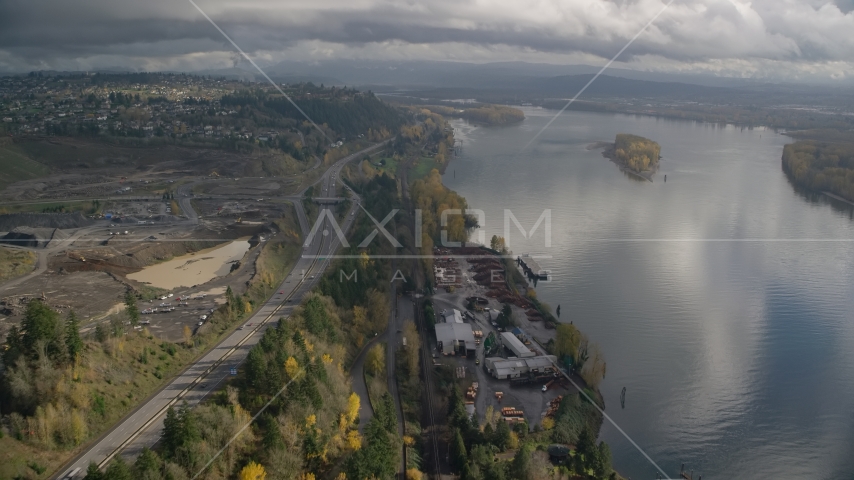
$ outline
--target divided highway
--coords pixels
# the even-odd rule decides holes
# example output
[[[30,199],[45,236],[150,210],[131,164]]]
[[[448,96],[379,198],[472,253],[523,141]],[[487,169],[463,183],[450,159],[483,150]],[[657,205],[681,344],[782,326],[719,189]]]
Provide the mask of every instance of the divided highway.
[[[159,440],[166,410],[171,406],[185,401],[191,406],[196,405],[223,380],[230,375],[230,371],[245,359],[249,351],[260,339],[266,329],[275,325],[279,318],[288,317],[304,295],[312,289],[330,263],[329,255],[334,255],[340,246],[340,242],[324,215],[324,224],[317,230],[320,234],[328,230],[329,235],[319,234],[305,244],[300,258],[272,297],[244,322],[244,328],[236,330],[124,418],[55,474],[54,478],[64,479],[76,469],[81,469],[73,478],[82,478],[90,462],[96,462],[103,468],[116,455],[133,458],[146,446],[151,447]],[[346,163],[382,146],[384,142],[345,157],[331,166],[318,181],[324,196],[333,197],[340,180],[340,172]],[[360,199],[355,192],[351,192],[353,201],[350,210],[340,226],[345,233],[349,230],[356,217],[355,213],[359,207]],[[188,201],[181,205],[191,218],[195,215]],[[301,205],[296,204],[297,210],[301,210]]]

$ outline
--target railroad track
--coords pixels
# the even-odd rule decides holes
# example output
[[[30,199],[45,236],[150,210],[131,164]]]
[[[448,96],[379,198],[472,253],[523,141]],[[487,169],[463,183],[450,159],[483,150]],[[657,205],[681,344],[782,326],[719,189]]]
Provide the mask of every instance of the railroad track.
[[[423,311],[416,301],[415,312],[418,319],[420,331],[423,332],[423,338],[421,352],[425,385],[426,401],[429,422],[430,422],[431,439],[435,472],[435,478],[441,478],[441,467],[437,434],[436,428],[437,426],[436,417],[433,405],[433,394],[431,386],[430,375],[429,369],[432,364],[429,352],[429,343],[427,339],[427,331],[424,324]]]

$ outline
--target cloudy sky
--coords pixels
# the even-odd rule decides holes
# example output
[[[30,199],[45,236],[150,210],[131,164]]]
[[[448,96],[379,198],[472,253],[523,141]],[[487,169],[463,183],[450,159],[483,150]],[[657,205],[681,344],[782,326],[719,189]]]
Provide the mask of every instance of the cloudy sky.
[[[603,65],[664,8],[668,0],[284,0],[196,0],[198,5],[262,66],[289,60],[377,59],[382,60],[441,60],[483,62],[518,60],[559,64]],[[791,81],[854,81],[854,0],[674,0],[615,62],[614,67],[667,72],[690,72]],[[233,67],[238,60],[235,51],[188,0],[1,0],[0,5],[0,71],[125,69],[139,71],[212,69]]]

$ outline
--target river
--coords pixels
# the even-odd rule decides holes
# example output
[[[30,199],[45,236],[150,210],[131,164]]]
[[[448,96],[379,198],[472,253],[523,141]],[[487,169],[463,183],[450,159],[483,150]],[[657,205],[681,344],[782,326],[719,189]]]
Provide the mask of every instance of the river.
[[[511,220],[509,244],[514,253],[540,254],[540,265],[552,271],[552,281],[538,284],[537,295],[553,307],[561,305],[561,321],[572,321],[603,349],[608,373],[601,386],[609,416],[671,477],[677,477],[681,463],[706,479],[755,478],[852,478],[854,471],[854,226],[852,207],[824,197],[796,192],[781,169],[782,147],[792,139],[767,130],[611,114],[568,112],[559,117],[530,148],[520,151],[555,112],[524,107],[527,119],[519,125],[481,128],[455,120],[456,139],[464,141],[461,154],[452,161],[443,178],[445,184],[467,198],[469,207],[485,211],[484,236],[503,235],[505,208],[528,230],[547,208],[551,213],[551,245],[545,246],[545,219],[530,239],[524,239]],[[652,182],[629,177],[587,145],[626,132],[651,138],[662,146],[661,168]],[[656,468],[606,420],[600,438],[611,445],[614,467],[622,474],[636,479],[655,478]],[[621,388],[626,387],[625,409],[619,403]]]

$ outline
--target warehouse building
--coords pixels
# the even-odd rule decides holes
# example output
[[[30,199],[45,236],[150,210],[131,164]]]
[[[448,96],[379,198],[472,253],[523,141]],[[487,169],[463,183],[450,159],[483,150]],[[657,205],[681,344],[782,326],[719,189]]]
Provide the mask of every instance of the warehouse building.
[[[487,372],[497,379],[511,379],[529,375],[542,375],[549,374],[554,372],[553,362],[556,362],[556,357],[552,355],[524,358],[510,358],[492,357],[484,359],[484,366]]]
[[[438,350],[445,355],[462,355],[474,358],[476,354],[476,344],[474,334],[470,324],[462,323],[457,323],[452,321],[451,323],[440,323],[435,325],[435,329],[437,345]]]
[[[449,310],[442,310],[441,315],[443,322],[448,323],[463,323],[463,319],[460,310],[454,309]]]
[[[527,347],[511,332],[504,332],[500,334],[504,347],[508,349],[515,357],[524,358],[529,357],[533,357],[535,354]]]

